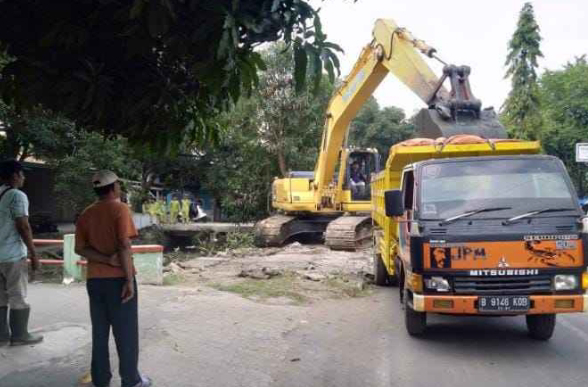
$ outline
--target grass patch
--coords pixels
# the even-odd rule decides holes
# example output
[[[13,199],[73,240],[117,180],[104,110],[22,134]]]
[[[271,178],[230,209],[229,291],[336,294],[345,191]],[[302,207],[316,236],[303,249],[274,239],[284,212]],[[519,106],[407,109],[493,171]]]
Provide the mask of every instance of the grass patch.
[[[39,281],[45,283],[61,283],[63,279],[63,267],[59,265],[43,265],[40,271],[36,273],[34,277],[35,281]]]
[[[214,289],[238,294],[245,298],[252,299],[266,300],[272,298],[284,297],[290,299],[297,304],[303,304],[308,301],[307,297],[300,293],[294,277],[291,275],[285,275],[266,280],[246,279],[240,282],[231,284],[222,284],[216,283],[211,285]]]
[[[163,281],[163,285],[166,286],[170,286],[177,285],[185,281],[185,279],[184,275],[180,274],[169,273],[164,275]]]
[[[356,280],[352,280],[340,277],[326,279],[325,283],[331,292],[340,297],[348,297],[353,298],[369,296],[372,292],[370,285],[364,284],[362,287],[361,283]]]

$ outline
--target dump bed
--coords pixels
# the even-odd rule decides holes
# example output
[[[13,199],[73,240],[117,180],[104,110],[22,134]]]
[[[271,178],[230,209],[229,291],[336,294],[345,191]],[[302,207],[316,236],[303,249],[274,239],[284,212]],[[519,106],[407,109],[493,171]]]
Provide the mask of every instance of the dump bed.
[[[396,239],[396,223],[394,219],[385,215],[384,191],[400,189],[402,170],[408,165],[418,162],[431,159],[491,156],[537,154],[541,151],[539,142],[501,139],[497,140],[489,140],[474,136],[464,135],[446,139],[442,138],[434,140],[430,139],[412,139],[395,145],[391,147],[389,156],[384,169],[372,178],[372,217],[375,223],[386,235]],[[383,251],[394,247],[395,242],[385,237],[380,246]]]

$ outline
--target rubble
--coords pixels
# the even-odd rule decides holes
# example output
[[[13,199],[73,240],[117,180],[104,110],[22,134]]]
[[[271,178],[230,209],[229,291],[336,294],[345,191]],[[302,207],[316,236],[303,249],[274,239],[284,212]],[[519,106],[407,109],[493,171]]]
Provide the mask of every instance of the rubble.
[[[279,248],[244,248],[223,251],[209,256],[198,256],[187,254],[171,260],[173,262],[165,270],[172,273],[181,271],[183,286],[207,284],[217,289],[234,289],[245,293],[257,302],[287,302],[281,299],[293,299],[295,303],[311,302],[327,298],[356,297],[368,290],[373,282],[371,248],[354,252],[342,251],[333,251],[322,245],[312,245],[295,242],[285,247]],[[268,299],[267,294],[275,294],[270,301],[259,301]],[[260,291],[265,297],[252,297]],[[271,279],[271,283],[263,283]]]
[[[258,269],[242,270],[237,276],[241,278],[264,279],[269,279],[278,276],[282,274],[279,270],[271,269],[265,267]]]
[[[184,269],[181,266],[174,262],[171,262],[169,265],[164,267],[163,270],[164,273],[170,272],[174,274],[177,274],[183,272]]]
[[[321,281],[326,279],[327,277],[327,276],[322,274],[316,273],[304,273],[303,276],[303,278],[313,281]]]

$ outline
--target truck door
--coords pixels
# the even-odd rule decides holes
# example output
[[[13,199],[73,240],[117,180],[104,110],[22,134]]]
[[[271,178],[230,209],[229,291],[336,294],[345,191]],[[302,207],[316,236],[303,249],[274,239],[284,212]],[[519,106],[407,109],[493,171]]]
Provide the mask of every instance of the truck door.
[[[410,248],[410,235],[413,217],[414,189],[414,175],[413,170],[407,170],[403,173],[402,182],[402,189],[405,212],[398,226],[399,228],[399,252],[402,257],[409,258]]]

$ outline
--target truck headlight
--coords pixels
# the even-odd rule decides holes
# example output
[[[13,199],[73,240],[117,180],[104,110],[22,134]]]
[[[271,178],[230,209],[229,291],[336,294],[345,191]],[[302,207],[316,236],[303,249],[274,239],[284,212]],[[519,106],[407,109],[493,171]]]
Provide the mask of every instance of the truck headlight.
[[[554,280],[554,286],[556,291],[571,290],[575,290],[578,286],[578,281],[577,276],[573,275],[555,275]]]
[[[448,280],[442,277],[432,277],[424,280],[425,286],[428,290],[434,290],[440,292],[447,292],[450,290],[450,286]]]

